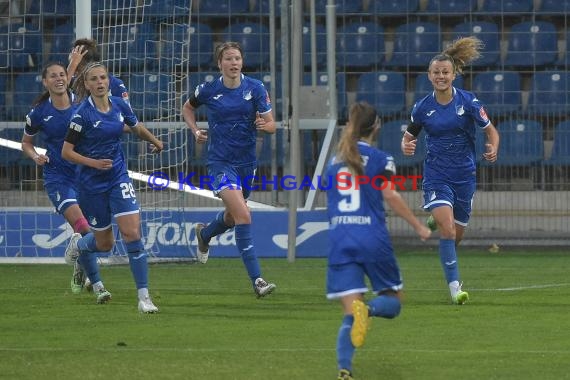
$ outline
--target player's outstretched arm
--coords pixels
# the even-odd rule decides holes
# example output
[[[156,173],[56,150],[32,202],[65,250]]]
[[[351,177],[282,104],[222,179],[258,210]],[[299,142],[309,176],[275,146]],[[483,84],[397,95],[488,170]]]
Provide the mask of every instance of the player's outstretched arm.
[[[432,233],[412,212],[405,201],[395,189],[395,185],[390,184],[381,191],[386,202],[394,212],[412,226],[422,241],[428,240]]]
[[[153,146],[152,153],[158,153],[162,151],[164,147],[162,142],[157,138],[155,137],[153,133],[148,130],[144,125],[144,124],[139,122],[132,130],[137,134],[139,138],[152,144]]]

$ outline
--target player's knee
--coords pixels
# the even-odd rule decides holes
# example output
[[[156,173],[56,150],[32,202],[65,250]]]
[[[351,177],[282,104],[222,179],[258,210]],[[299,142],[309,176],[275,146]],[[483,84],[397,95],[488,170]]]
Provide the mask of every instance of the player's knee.
[[[369,306],[371,306],[371,313],[372,315],[390,319],[397,317],[400,313],[401,309],[401,304],[400,299],[396,296],[381,295],[375,299],[370,302]]]

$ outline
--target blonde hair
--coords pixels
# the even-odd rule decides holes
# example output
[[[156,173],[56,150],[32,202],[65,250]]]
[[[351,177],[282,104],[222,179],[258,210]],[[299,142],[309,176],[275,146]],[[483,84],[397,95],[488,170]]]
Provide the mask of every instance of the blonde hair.
[[[340,139],[337,149],[337,159],[345,162],[348,166],[353,174],[361,176],[364,172],[362,161],[357,144],[359,139],[370,136],[379,121],[376,110],[370,105],[364,102],[360,102],[353,104],[350,108],[348,122]]]
[[[85,86],[85,79],[89,71],[97,67],[102,67],[107,73],[107,68],[103,63],[99,62],[91,62],[84,68],[78,76],[73,84],[72,90],[76,95],[78,97],[78,101],[81,101],[90,95],[89,90]]]
[[[435,61],[449,61],[452,63],[455,73],[463,74],[463,68],[468,64],[481,56],[480,50],[482,50],[484,46],[483,42],[476,37],[470,36],[472,37],[464,37],[456,40],[441,53],[433,57],[430,62],[429,67]]]

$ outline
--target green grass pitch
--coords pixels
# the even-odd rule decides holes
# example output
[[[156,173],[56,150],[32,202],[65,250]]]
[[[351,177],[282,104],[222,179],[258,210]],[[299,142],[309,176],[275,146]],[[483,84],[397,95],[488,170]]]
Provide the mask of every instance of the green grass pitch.
[[[151,294],[161,313],[155,315],[142,315],[137,312],[134,287],[128,266],[102,267],[102,277],[114,297],[108,305],[96,305],[93,294],[72,295],[69,289],[71,267],[60,265],[0,265],[0,379],[260,379],[336,379],[335,340],[341,317],[340,305],[326,300],[324,293],[326,260],[322,259],[298,259],[294,264],[282,259],[261,259],[265,278],[277,283],[278,288],[270,297],[258,300],[251,289],[240,259],[222,259],[214,257],[205,265],[154,265],[150,267]],[[503,250],[497,254],[471,249],[460,249],[460,271],[471,301],[463,306],[451,306],[436,250],[425,250],[398,254],[405,285],[405,297],[401,315],[393,320],[374,319],[364,347],[355,353],[354,377],[361,380],[392,379],[568,379],[570,358],[570,257],[567,252],[515,251]]]

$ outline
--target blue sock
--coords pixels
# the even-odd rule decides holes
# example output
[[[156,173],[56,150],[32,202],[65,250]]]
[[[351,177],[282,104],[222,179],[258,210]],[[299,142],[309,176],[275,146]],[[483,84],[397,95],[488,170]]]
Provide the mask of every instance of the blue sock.
[[[78,240],[77,245],[80,252],[96,252],[97,250],[96,241],[93,233],[89,232]]]
[[[350,335],[351,329],[354,319],[352,315],[344,315],[341,325],[338,332],[336,349],[337,353],[337,357],[338,369],[347,369],[348,371],[352,371],[352,358],[354,354],[355,348],[352,343]]]
[[[235,226],[235,239],[237,247],[241,255],[244,264],[247,270],[249,276],[253,284],[258,277],[261,277],[261,269],[255,253],[255,249],[253,245],[253,240],[251,237],[251,224],[241,224]]]
[[[372,316],[381,317],[391,319],[399,315],[401,308],[401,304],[399,298],[395,296],[381,295],[371,300],[368,304],[369,308],[369,314]]]
[[[224,221],[224,211],[220,211],[216,216],[216,218],[201,231],[201,236],[205,243],[209,243],[212,237],[219,235],[225,232],[232,227],[226,225]]]
[[[143,242],[140,239],[132,242],[126,243],[125,244],[128,253],[129,261],[130,268],[134,279],[136,284],[137,289],[146,288],[148,287],[148,271],[147,254],[144,250]]]
[[[440,239],[439,244],[439,251],[441,264],[448,284],[453,281],[459,281],[459,272],[457,263],[457,259],[455,241],[450,239]]]
[[[84,252],[79,255],[78,260],[80,264],[84,270],[91,283],[95,283],[101,281],[101,279],[97,262],[97,257],[96,253],[92,252]]]

